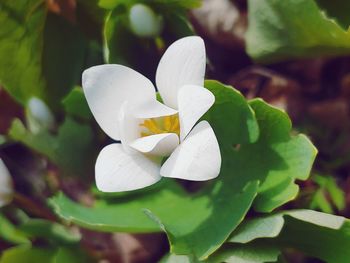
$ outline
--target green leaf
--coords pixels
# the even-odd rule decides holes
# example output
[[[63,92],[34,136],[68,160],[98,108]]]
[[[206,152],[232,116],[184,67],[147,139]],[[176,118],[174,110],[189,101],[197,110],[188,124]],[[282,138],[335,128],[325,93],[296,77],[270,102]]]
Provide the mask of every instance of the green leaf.
[[[87,50],[87,42],[80,30],[61,17],[50,13],[47,17],[43,39],[43,60],[41,65],[46,82],[46,93],[48,105],[55,109],[61,106],[61,99],[78,83],[80,83],[81,75],[82,69],[83,71],[84,60]]]
[[[247,52],[254,60],[264,63],[271,63],[294,58],[316,57],[346,54],[350,54],[350,30],[345,30],[334,21],[328,18],[318,6],[314,0],[286,0],[282,1],[276,0],[248,0],[249,12],[248,17],[249,25],[246,37],[247,47]],[[327,1],[330,5],[334,1]],[[345,7],[343,11],[347,13]]]
[[[54,255],[55,251],[51,249],[45,249],[33,248],[30,246],[19,246],[17,247],[11,248],[3,252],[0,261],[0,263],[24,263],[22,262],[31,263],[46,262],[50,262],[50,261]]]
[[[82,118],[83,119],[89,119],[93,116],[92,115],[86,100],[82,89],[81,87],[75,87],[62,101],[63,107],[64,105],[65,112],[73,116]]]
[[[30,133],[19,119],[14,120],[9,130],[9,137],[13,140],[20,142],[35,151],[48,157],[51,161],[55,163],[65,170],[79,174],[84,173],[84,169],[91,168],[85,165],[91,158],[91,154],[93,154],[93,136],[91,128],[88,125],[80,124],[67,116],[65,121],[59,128],[57,135],[53,135],[47,131],[42,131],[37,134]]]
[[[260,126],[260,137],[258,142],[247,147],[249,148],[242,148],[242,159],[250,159],[251,165],[244,171],[255,175],[265,173],[265,177],[260,186],[259,190],[259,194],[256,199],[254,205],[255,210],[261,212],[269,212],[289,201],[294,199],[299,191],[299,187],[295,184],[294,180],[306,180],[310,173],[311,168],[317,153],[317,150],[305,135],[290,136],[291,124],[290,120],[287,114],[276,108],[270,106],[261,100],[257,99],[249,102],[255,112]]]
[[[78,247],[59,247],[55,248],[47,247],[42,248],[32,247],[28,245],[19,246],[5,250],[2,254],[0,261],[0,263],[36,263],[40,262],[57,263],[86,263],[91,262],[81,251]]]
[[[350,18],[349,13],[350,7],[350,3],[349,1],[337,0],[331,0],[333,1],[325,0],[317,0],[318,5],[325,11],[328,17],[333,18],[335,19],[338,24],[342,26],[344,30],[348,29],[350,25]]]
[[[221,147],[230,147],[236,144],[254,142],[258,139],[259,133],[259,127],[252,109],[248,105],[241,93],[230,86],[224,85],[217,81],[207,80],[205,83],[205,87],[215,95],[215,103],[203,118],[209,121],[215,132]]]
[[[235,243],[243,243],[258,242],[277,246],[281,248],[295,248],[306,254],[331,263],[347,263],[350,257],[350,252],[348,248],[350,245],[350,221],[343,217],[326,214],[310,210],[295,210],[293,211],[286,211],[267,217],[258,218],[249,220],[240,225],[230,238],[228,242]],[[272,235],[267,232],[269,228],[274,234]]]
[[[213,188],[210,192],[204,193],[191,201],[189,198],[186,202],[179,203],[179,207],[174,208],[178,218],[169,218],[165,215],[162,215],[156,211],[150,209],[145,211],[148,216],[153,220],[166,232],[171,245],[171,251],[176,254],[185,254],[192,255],[201,260],[206,258],[217,249],[219,248],[226,239],[228,234],[233,231],[244,218],[256,194],[258,184],[256,181],[248,184],[238,193],[232,194],[228,193],[229,186],[228,177],[225,181],[221,182],[224,186],[220,189]],[[211,198],[220,199],[212,202]],[[179,218],[178,214],[187,215]],[[228,174],[220,174],[227,177]],[[227,204],[228,199],[230,204]],[[229,213],[229,218],[226,217]]]
[[[7,25],[0,28],[0,54],[1,58],[0,65],[0,82],[9,93],[19,102],[25,105],[30,98],[34,96],[46,101],[51,108],[55,109],[60,106],[60,100],[74,84],[80,80],[80,74],[84,60],[86,42],[79,30],[75,27],[67,22],[62,18],[50,13],[47,15],[46,5],[44,0],[27,0],[23,1],[15,0],[5,0],[0,3],[0,24]]]
[[[183,255],[169,254],[164,257],[159,263],[197,263],[201,262],[210,263],[257,263],[272,262],[276,262],[281,252],[277,247],[271,245],[257,244],[249,244],[245,245],[237,244],[226,244],[217,251],[206,260],[202,261],[199,261],[188,255]]]
[[[240,243],[246,244],[256,239],[261,238],[272,238],[277,237],[280,233],[284,225],[284,219],[279,214],[256,219],[248,220],[238,227],[238,229],[233,232],[233,236],[230,238],[229,242]]]
[[[42,98],[45,97],[45,81],[42,75],[41,63],[42,57],[41,53],[43,46],[42,38],[46,14],[45,4],[43,0],[4,0],[0,2],[0,24],[4,26],[0,26],[0,83],[15,99],[23,104],[31,97],[34,96]]]
[[[218,178],[205,184],[200,191],[193,193],[186,193],[174,180],[164,179],[158,186],[148,190],[136,191],[126,195],[111,197],[96,201],[95,205],[91,208],[83,207],[73,202],[62,194],[52,198],[50,202],[57,214],[67,220],[95,230],[104,231],[153,232],[163,230],[167,233],[171,246],[171,252],[175,254],[186,254],[202,260],[206,258],[221,246],[228,236],[244,218],[257,193],[259,180],[266,188],[260,190],[260,194],[263,201],[257,205],[258,210],[262,210],[266,207],[276,207],[290,200],[284,196],[276,201],[274,192],[278,198],[284,193],[269,191],[275,187],[269,178],[273,175],[278,175],[294,185],[293,181],[295,177],[302,178],[306,177],[312,162],[311,157],[301,164],[299,159],[285,160],[285,158],[296,158],[287,148],[280,146],[291,142],[290,146],[295,147],[294,152],[307,152],[301,159],[308,157],[309,148],[313,149],[311,144],[300,143],[289,136],[290,122],[286,115],[261,101],[250,103],[256,111],[255,113],[242,95],[231,87],[223,85],[214,81],[207,81],[205,85],[215,95],[216,101],[214,105],[204,117],[212,126],[219,142],[222,158],[222,165],[220,174]],[[270,202],[262,198],[268,196],[272,198]],[[296,175],[291,175],[289,171],[300,172]]]
[[[30,242],[26,235],[21,231],[14,226],[4,215],[0,214],[0,230],[1,228],[0,234],[0,238],[4,240],[13,244],[23,244],[30,243]]]
[[[96,230],[113,232],[117,231],[136,232],[159,232],[162,228],[146,216],[151,213],[162,219],[169,237],[173,245],[172,250],[176,253],[193,253],[199,256],[198,253],[206,254],[212,252],[212,247],[216,242],[215,249],[221,245],[235,226],[241,221],[250,205],[257,189],[257,184],[253,183],[246,187],[243,192],[230,197],[231,203],[221,201],[216,204],[205,194],[190,196],[174,182],[168,183],[159,190],[155,190],[148,193],[124,198],[103,200],[96,202],[94,208],[89,208],[83,207],[73,202],[62,194],[55,197],[50,202],[57,214],[66,220],[73,222],[81,226]],[[227,218],[227,212],[223,212],[228,208],[233,209],[232,215]],[[219,228],[213,228],[212,225],[221,224]],[[193,252],[188,250],[193,248]],[[234,204],[234,207],[228,207]],[[221,213],[219,209],[223,209]]]
[[[159,263],[192,263],[197,262],[191,256],[185,255],[181,255],[171,254],[169,253],[161,259]]]
[[[312,178],[320,187],[316,192],[312,198],[310,205],[310,209],[319,209],[324,212],[329,213],[334,213],[332,206],[333,204],[339,212],[345,208],[345,194],[343,190],[338,186],[335,179],[331,176],[326,176],[316,175]]]
[[[310,208],[313,209],[318,209],[323,212],[328,213],[334,213],[333,209],[331,205],[326,197],[324,192],[323,189],[318,189],[314,195],[310,204]]]
[[[252,244],[244,245],[234,244],[236,245],[226,246],[221,249],[211,257],[209,258],[208,263],[223,263],[221,262],[230,263],[257,263],[272,262],[276,262],[280,254],[279,249],[275,247],[270,245],[258,244]]]
[[[74,243],[79,242],[80,238],[80,234],[74,233],[62,225],[45,220],[41,219],[31,219],[18,227],[18,229],[24,233],[28,236],[38,238],[38,237],[46,239],[54,242],[58,244],[70,244]]]
[[[82,251],[77,247],[71,246],[73,247],[59,247],[57,250],[55,255],[50,263],[86,263],[93,262],[91,259],[87,257],[87,254]]]

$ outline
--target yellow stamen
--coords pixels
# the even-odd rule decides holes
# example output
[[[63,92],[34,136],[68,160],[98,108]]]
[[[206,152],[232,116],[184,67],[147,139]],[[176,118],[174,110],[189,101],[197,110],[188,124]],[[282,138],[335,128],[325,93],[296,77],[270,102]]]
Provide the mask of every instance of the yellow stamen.
[[[165,116],[164,119],[164,126],[165,130],[170,130],[172,125],[172,120],[171,116]]]
[[[175,133],[179,136],[180,131],[178,115],[176,113],[176,115],[161,117],[156,119],[152,118],[150,119],[146,119],[144,122],[140,124],[140,126],[145,128],[145,130],[141,131],[141,136],[143,137],[151,135],[159,134],[164,133]]]
[[[180,127],[179,123],[179,119],[176,115],[176,117],[174,116],[172,120],[172,125],[170,130],[177,131],[178,131],[178,135],[179,133]]]
[[[140,125],[148,129],[151,133],[156,134],[162,133],[162,131],[158,126],[155,120],[153,119],[147,119],[149,120],[145,120],[143,124]]]

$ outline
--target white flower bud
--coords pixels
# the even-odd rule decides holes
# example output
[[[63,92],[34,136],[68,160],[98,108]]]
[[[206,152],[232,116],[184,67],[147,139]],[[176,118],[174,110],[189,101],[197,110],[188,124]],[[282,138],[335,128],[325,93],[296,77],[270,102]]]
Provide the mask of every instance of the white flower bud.
[[[0,207],[1,207],[11,202],[13,197],[14,191],[13,186],[13,182],[10,174],[7,168],[2,160],[0,158]]]
[[[155,37],[160,34],[163,27],[163,20],[161,16],[156,14],[151,8],[143,4],[136,4],[130,9],[129,16],[130,27],[133,33],[141,37]]]
[[[32,97],[28,102],[27,113],[27,119],[29,128],[33,133],[37,133],[38,132],[42,129],[50,129],[54,126],[55,120],[54,122],[54,117],[52,113],[46,104],[40,99],[36,97]]]

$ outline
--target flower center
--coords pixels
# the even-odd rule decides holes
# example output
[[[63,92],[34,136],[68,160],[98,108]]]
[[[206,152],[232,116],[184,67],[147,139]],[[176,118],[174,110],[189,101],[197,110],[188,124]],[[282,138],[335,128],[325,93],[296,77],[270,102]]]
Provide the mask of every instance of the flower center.
[[[180,133],[180,130],[178,114],[157,118],[152,118],[144,120],[145,121],[139,125],[144,128],[140,135],[143,137],[157,134],[166,133],[176,133],[179,137]]]

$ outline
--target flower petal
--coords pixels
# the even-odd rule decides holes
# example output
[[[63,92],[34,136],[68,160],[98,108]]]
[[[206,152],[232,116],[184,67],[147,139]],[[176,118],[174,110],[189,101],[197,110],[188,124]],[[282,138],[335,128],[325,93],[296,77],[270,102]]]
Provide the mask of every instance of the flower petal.
[[[159,169],[159,164],[149,159],[140,153],[128,154],[124,151],[122,145],[114,143],[107,146],[101,151],[97,159],[95,169],[95,174],[97,187],[100,191],[107,192],[117,192],[134,190],[146,187],[155,183],[160,180]]]
[[[137,118],[133,115],[133,106],[127,101],[125,101],[122,105],[120,109],[118,119],[117,118],[119,130],[120,140],[125,151],[130,154],[135,152],[135,150],[129,146],[130,143],[141,137],[141,130],[140,126],[141,120]]]
[[[149,154],[157,156],[169,156],[179,144],[179,139],[176,133],[164,133],[160,134],[152,135],[140,138],[136,140],[130,144],[131,147],[143,153]]]
[[[133,109],[133,113],[136,118],[141,118],[145,119],[152,118],[156,118],[160,117],[173,115],[178,113],[178,111],[171,108],[161,103],[156,100],[152,100],[137,106],[137,107]]]
[[[180,138],[182,142],[195,124],[210,108],[214,104],[215,100],[215,96],[208,90],[200,86],[190,85],[185,85],[179,90],[178,97],[178,103],[180,126]]]
[[[186,37],[176,41],[168,48],[161,59],[156,72],[156,81],[157,87],[163,100],[166,105],[175,109],[178,107],[177,100],[177,94],[179,89],[184,85],[189,84],[203,86],[204,84],[204,80],[206,61],[205,47],[202,38],[195,36]]]
[[[1,207],[11,202],[13,195],[14,190],[13,189],[13,182],[10,174],[7,168],[2,160],[0,158],[0,207]]]
[[[155,90],[152,82],[139,73],[127,67],[120,65],[111,65],[102,65],[91,67],[83,72],[82,80],[82,84],[87,101],[92,112],[96,120],[104,131],[112,138],[116,140],[120,139],[119,129],[118,127],[117,120],[122,103],[127,100],[136,104],[140,103],[141,104],[149,100],[155,100]]]
[[[160,170],[160,174],[165,177],[177,178],[196,181],[202,181],[212,179],[219,175],[221,164],[221,158],[219,146],[215,135],[211,127],[207,121],[203,121],[194,127],[194,128],[183,142],[175,150],[163,165]]]

